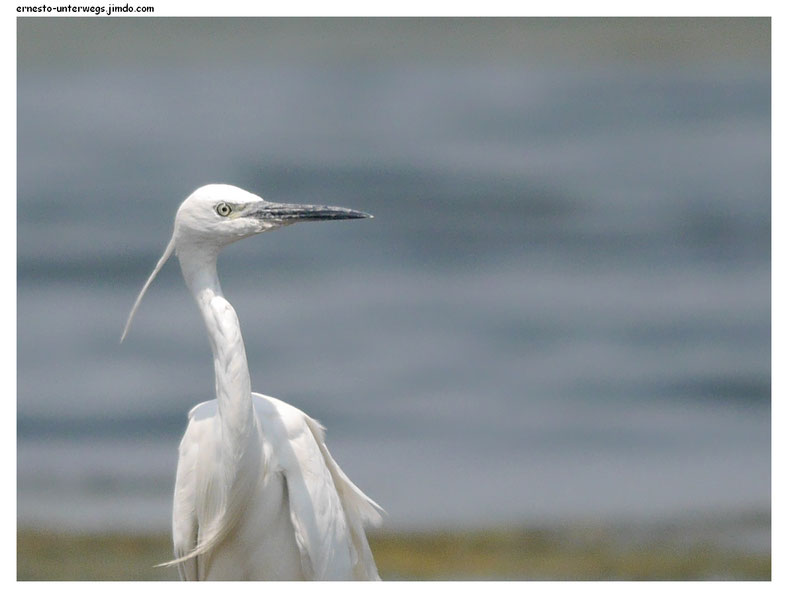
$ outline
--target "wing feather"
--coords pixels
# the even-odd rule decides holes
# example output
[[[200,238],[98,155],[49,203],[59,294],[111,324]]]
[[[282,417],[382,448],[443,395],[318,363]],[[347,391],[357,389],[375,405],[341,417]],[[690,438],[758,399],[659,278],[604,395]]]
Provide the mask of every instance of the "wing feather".
[[[329,471],[339,496],[351,536],[354,576],[358,580],[380,580],[377,568],[364,529],[364,525],[379,526],[382,522],[382,516],[385,512],[378,504],[363,493],[349,478],[343,471],[331,455],[325,443],[325,428],[317,421],[305,415],[307,425],[315,438],[325,463]]]
[[[205,462],[205,453],[212,448],[211,435],[211,420],[216,410],[215,401],[208,401],[195,406],[189,413],[189,424],[180,444],[173,503],[173,535],[174,555],[177,560],[189,554],[197,547],[200,537],[198,508],[205,502],[205,498],[213,493],[209,489],[210,477],[200,470],[201,463]],[[177,562],[178,572],[183,581],[195,581],[199,579],[198,555],[187,560]]]
[[[277,406],[287,438],[276,447],[276,453],[286,480],[291,519],[296,533],[296,540],[300,550],[305,577],[317,580],[346,579],[352,568],[351,552],[346,540],[348,532],[341,502],[316,440],[306,424],[303,413],[280,402]]]
[[[315,579],[380,579],[363,528],[364,523],[378,524],[381,520],[382,509],[355,486],[332,458],[325,444],[323,428],[318,422],[296,408],[276,399],[254,394],[275,408],[284,431],[284,438],[273,429],[264,430],[270,440],[279,435],[275,450],[286,480],[292,522],[301,556],[305,577]]]

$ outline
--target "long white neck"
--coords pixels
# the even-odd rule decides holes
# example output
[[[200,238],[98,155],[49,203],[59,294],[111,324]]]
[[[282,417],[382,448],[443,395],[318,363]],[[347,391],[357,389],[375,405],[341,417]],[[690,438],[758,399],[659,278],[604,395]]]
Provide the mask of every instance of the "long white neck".
[[[196,301],[204,321],[209,338],[214,360],[216,394],[223,438],[223,446],[231,463],[239,461],[247,444],[254,422],[249,370],[238,318],[232,306],[223,297],[216,269],[218,247],[178,247],[177,252],[184,278]]]

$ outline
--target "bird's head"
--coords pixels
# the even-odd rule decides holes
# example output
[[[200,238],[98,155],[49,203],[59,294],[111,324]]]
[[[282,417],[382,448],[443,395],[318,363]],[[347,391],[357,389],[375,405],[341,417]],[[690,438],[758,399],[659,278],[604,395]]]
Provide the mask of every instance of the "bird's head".
[[[198,189],[181,204],[176,215],[173,236],[175,248],[196,245],[214,246],[219,248],[241,239],[287,225],[307,221],[370,218],[370,214],[339,207],[276,203],[265,201],[260,197],[234,186],[221,184],[211,184]]]
[[[217,252],[223,247],[243,238],[295,223],[309,221],[372,218],[369,214],[340,207],[276,203],[265,201],[260,197],[235,186],[223,184],[211,184],[198,188],[181,204],[176,214],[172,238],[162,256],[140,292],[129,315],[121,340],[125,338],[133,318],[144,294],[159,271],[175,250],[181,256],[181,251],[202,250]]]

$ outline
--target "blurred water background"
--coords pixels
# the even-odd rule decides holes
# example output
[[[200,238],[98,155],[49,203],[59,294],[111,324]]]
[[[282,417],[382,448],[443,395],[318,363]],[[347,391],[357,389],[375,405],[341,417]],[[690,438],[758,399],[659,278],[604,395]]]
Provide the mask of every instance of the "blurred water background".
[[[390,530],[457,528],[578,520],[642,520],[770,510],[770,72],[768,19],[516,20],[36,19],[18,20],[18,525],[74,531],[167,531],[178,444],[190,406],[213,396],[209,343],[175,261],[167,265],[149,292],[125,343],[117,343],[130,306],[168,240],[176,207],[194,188],[209,182],[234,183],[274,201],[335,204],[372,212],[373,221],[300,225],[228,247],[218,263],[224,290],[240,316],[255,390],[287,400],[325,423],[332,452],[354,481],[387,509]]]

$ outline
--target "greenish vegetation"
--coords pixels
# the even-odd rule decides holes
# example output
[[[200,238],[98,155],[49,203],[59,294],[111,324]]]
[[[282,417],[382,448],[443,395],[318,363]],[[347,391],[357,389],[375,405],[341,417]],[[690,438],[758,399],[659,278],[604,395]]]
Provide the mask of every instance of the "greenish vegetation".
[[[686,580],[711,579],[766,580],[771,579],[771,560],[769,548],[769,515],[754,515],[744,518],[674,523],[670,525],[632,526],[565,526],[561,527],[457,532],[380,532],[369,536],[383,580]],[[170,558],[170,542],[167,535],[80,535],[19,530],[17,542],[17,574],[19,580],[177,580],[175,569],[152,567]],[[743,540],[754,535],[760,539],[756,548]]]

